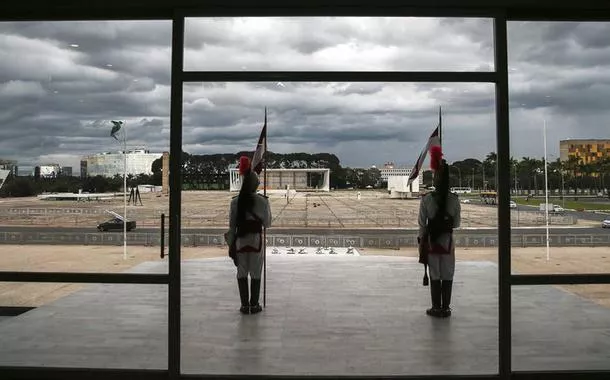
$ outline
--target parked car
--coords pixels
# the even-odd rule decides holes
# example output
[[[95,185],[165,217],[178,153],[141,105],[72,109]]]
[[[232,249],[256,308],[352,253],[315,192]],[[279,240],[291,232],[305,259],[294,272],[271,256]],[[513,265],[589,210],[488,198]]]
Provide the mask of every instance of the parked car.
[[[606,219],[602,221],[602,228],[610,228],[610,219]]]
[[[510,208],[517,208],[517,205],[515,201],[510,201]]]
[[[97,229],[102,232],[105,231],[110,231],[114,230],[119,231],[123,231],[124,228],[123,224],[123,220],[119,218],[113,218],[105,222],[98,224]],[[127,223],[127,231],[133,231],[136,227],[136,221],[128,220]]]
[[[548,205],[544,203],[540,203],[540,210],[541,212],[545,212],[548,206],[548,212],[552,214],[562,214],[566,211],[565,210],[564,208],[558,205],[549,203]]]
[[[471,200],[469,199],[463,199],[462,202],[464,204],[470,204],[471,202]]]

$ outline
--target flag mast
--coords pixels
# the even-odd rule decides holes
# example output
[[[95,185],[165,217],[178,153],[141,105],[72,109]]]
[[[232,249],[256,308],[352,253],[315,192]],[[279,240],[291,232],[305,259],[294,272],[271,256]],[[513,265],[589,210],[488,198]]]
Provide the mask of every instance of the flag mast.
[[[126,153],[127,155],[126,144],[126,124],[127,123],[123,122],[123,146],[124,168],[123,178],[124,190],[124,209],[123,232],[123,257],[125,261],[127,258],[127,158]]]
[[[442,110],[440,105],[439,107],[439,142],[442,149]]]
[[[110,120],[113,126],[109,135],[120,143],[120,139],[115,135],[122,130],[123,134],[123,164],[124,168],[123,175],[124,195],[124,203],[123,226],[123,247],[124,245],[123,256],[124,260],[127,259],[127,163],[126,136],[126,127],[125,129],[126,121],[120,121]]]
[[[550,253],[549,230],[549,202],[548,185],[547,152],[547,147],[546,124],[546,120],[544,120],[543,129],[543,134],[544,156],[544,165],[545,187],[545,213],[546,235],[546,260],[549,261],[550,259]]]
[[[263,307],[266,308],[266,285],[267,281],[266,268],[266,258],[267,254],[266,247],[266,227],[264,227],[263,232],[263,267],[264,271],[263,278],[264,276],[263,291]],[[263,159],[263,179],[264,181],[263,194],[266,198],[267,190],[267,132],[265,132],[264,146]],[[265,106],[264,117],[264,128],[267,129],[267,109]]]

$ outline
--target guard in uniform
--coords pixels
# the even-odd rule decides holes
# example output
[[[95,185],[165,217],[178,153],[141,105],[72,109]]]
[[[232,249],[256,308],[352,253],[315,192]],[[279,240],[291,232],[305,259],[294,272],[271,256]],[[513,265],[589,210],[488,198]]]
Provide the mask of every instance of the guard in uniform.
[[[249,157],[241,156],[239,164],[239,171],[241,176],[242,184],[239,195],[231,200],[230,211],[229,230],[227,234],[227,244],[235,244],[234,248],[236,253],[237,279],[241,303],[240,312],[244,314],[254,314],[262,311],[259,301],[262,268],[264,256],[263,247],[263,228],[270,227],[272,217],[268,198],[256,192],[260,183],[257,174],[251,170]],[[250,293],[248,287],[248,274],[250,278]]]
[[[433,146],[430,151],[431,161],[431,167],[434,172],[434,182],[435,190],[423,197],[420,206],[418,222],[419,226],[419,234],[418,239],[420,246],[420,252],[426,253],[426,260],[430,274],[430,287],[432,307],[425,312],[429,315],[435,317],[447,317],[451,315],[451,310],[450,306],[455,265],[455,246],[452,231],[460,226],[460,204],[457,195],[449,192],[449,166],[442,157],[441,147]]]

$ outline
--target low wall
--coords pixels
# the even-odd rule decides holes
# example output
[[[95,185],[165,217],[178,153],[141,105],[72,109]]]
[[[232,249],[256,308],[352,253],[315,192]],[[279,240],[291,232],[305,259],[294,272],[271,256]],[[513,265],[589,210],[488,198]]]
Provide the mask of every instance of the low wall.
[[[384,248],[393,249],[401,247],[416,247],[416,231],[409,231],[402,233],[382,234],[378,233],[351,233],[347,235],[333,233],[325,235],[321,234],[312,235],[306,234],[274,233],[268,234],[267,239],[268,245],[277,246],[309,246],[313,247],[324,246],[346,247],[351,246],[362,248]],[[123,233],[80,232],[76,233],[48,232],[0,232],[0,244],[74,245],[123,245]],[[556,234],[550,234],[550,246],[610,246],[610,233],[573,234],[567,233]],[[457,246],[473,248],[478,247],[496,247],[498,238],[494,235],[477,233],[476,231],[459,231],[455,237]],[[181,237],[183,246],[220,246],[225,244],[221,233],[213,234],[200,234],[184,233]],[[520,247],[546,246],[545,234],[535,233],[519,233],[512,236],[511,240],[512,246]],[[130,232],[127,237],[128,245],[153,246],[160,246],[160,233],[146,233]],[[168,242],[167,232],[164,242]]]

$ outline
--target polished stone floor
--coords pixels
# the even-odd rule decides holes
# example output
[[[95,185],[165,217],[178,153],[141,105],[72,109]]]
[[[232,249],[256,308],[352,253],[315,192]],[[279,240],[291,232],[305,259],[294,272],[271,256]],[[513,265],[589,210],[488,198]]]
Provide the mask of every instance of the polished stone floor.
[[[183,262],[182,331],[182,371],[186,373],[235,374],[391,375],[398,374],[480,374],[497,372],[498,350],[497,266],[486,262],[458,262],[454,293],[454,316],[444,320],[431,319],[423,313],[429,302],[428,288],[421,287],[422,268],[412,259],[394,257],[348,256],[275,255],[268,258],[267,308],[259,315],[243,316],[237,312],[238,296],[232,264],[226,258],[188,261]],[[92,285],[58,301],[0,323],[0,365],[167,369],[167,291],[164,285]],[[515,370],[610,369],[610,310],[551,286],[513,287],[513,366]],[[145,263],[135,268],[134,272],[158,272],[167,263]]]

